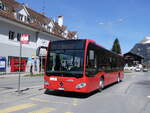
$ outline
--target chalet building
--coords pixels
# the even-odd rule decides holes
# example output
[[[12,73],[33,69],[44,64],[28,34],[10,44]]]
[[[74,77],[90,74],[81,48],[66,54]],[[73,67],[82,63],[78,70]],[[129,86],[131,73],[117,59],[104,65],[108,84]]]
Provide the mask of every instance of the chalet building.
[[[66,26],[63,25],[63,16],[59,16],[57,22],[52,19],[47,17],[40,13],[36,12],[25,5],[21,4],[14,0],[0,0],[0,70],[5,67],[8,73],[9,72],[17,72],[18,70],[19,49],[20,45],[20,38],[22,34],[28,34],[29,38],[29,44],[26,44],[22,45],[22,59],[21,63],[22,67],[21,66],[21,71],[25,71],[23,72],[29,71],[27,67],[29,61],[34,57],[34,71],[39,71],[40,65],[42,61],[40,57],[36,57],[36,53],[37,49],[41,46],[48,46],[49,41],[58,40],[73,39],[77,39],[77,32],[71,31],[68,30]],[[5,58],[7,62],[3,62],[2,63],[1,58]]]
[[[144,57],[133,53],[131,52],[127,52],[129,53],[124,54],[124,58],[125,64],[127,64],[129,67],[139,65],[137,64],[142,64],[143,62]]]

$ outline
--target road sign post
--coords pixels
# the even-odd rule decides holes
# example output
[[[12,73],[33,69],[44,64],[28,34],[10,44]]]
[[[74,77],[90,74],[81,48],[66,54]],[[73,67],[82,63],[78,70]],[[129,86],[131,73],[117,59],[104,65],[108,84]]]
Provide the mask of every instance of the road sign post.
[[[19,64],[19,71],[18,84],[18,92],[20,95],[20,81],[21,69],[21,63],[22,51],[22,44],[20,42],[20,51]]]
[[[21,79],[21,65],[22,51],[22,44],[28,44],[29,42],[29,35],[27,34],[22,34],[20,40],[20,53],[19,57],[20,55],[19,60],[19,70],[18,83],[18,93],[20,94],[21,93],[20,89]]]

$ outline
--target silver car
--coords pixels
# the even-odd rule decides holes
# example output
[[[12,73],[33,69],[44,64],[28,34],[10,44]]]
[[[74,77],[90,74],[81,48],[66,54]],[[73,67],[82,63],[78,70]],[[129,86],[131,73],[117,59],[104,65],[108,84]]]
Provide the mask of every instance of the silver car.
[[[143,68],[143,72],[148,72],[148,68]]]

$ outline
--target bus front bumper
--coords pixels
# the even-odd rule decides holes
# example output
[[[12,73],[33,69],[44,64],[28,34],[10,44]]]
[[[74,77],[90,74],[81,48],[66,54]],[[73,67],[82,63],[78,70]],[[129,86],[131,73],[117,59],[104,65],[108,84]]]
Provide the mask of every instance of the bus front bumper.
[[[75,80],[74,78],[72,79],[68,78],[70,79],[65,79],[64,81],[64,78],[60,80],[60,77],[59,80],[56,81],[56,80],[45,79],[44,83],[44,87],[45,89],[54,90],[66,91],[77,92],[85,93],[89,93],[88,88],[87,90],[87,85],[84,81],[83,83],[83,80]],[[76,81],[74,82],[71,81]]]

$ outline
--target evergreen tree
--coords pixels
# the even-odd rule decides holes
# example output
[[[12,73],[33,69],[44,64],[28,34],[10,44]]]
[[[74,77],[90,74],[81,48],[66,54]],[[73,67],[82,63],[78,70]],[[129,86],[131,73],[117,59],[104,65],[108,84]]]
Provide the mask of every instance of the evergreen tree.
[[[120,41],[116,38],[114,42],[112,47],[112,51],[117,53],[120,54],[121,54],[121,50],[119,42]]]

